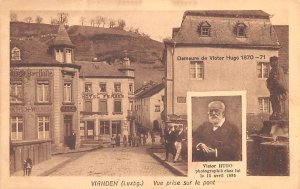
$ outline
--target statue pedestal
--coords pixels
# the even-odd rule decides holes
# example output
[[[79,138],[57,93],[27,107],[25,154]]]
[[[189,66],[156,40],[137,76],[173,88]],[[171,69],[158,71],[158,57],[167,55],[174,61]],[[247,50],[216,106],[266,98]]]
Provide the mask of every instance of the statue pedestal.
[[[272,127],[276,125],[280,129],[288,132],[288,124],[289,124],[287,120],[268,120],[263,123],[263,128],[256,134],[249,137],[252,139],[247,142],[248,171],[253,175],[268,176],[285,176],[289,175],[289,140],[288,136],[277,136],[277,140],[274,141],[271,133]]]
[[[290,127],[288,126],[289,124],[287,120],[267,120],[269,121],[264,121],[263,124],[263,126],[261,130],[260,129],[260,134],[269,136],[271,131],[272,126],[277,125],[282,128],[286,128]]]

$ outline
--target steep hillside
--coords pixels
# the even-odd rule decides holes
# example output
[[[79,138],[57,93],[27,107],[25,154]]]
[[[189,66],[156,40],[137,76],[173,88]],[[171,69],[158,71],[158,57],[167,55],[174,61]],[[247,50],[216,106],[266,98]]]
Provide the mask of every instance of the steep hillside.
[[[105,60],[112,63],[124,56],[124,50],[126,50],[130,59],[133,63],[136,70],[136,88],[140,87],[143,82],[151,80],[160,82],[163,76],[163,70],[161,67],[161,62],[163,46],[161,42],[156,41],[144,36],[135,33],[113,28],[102,28],[87,26],[79,26],[75,25],[67,28],[70,38],[75,45],[75,60],[82,60],[91,61],[96,58],[99,62]],[[57,32],[58,26],[56,25],[31,23],[11,22],[10,27],[10,32],[11,38],[33,38],[38,40],[48,45],[55,37]]]
[[[100,60],[107,60],[111,62],[121,57],[124,50],[127,50],[129,58],[134,62],[141,63],[154,63],[161,60],[161,55],[163,47],[161,43],[134,33],[128,32],[123,30],[108,28],[98,28],[87,26],[71,26],[68,30],[68,32],[72,41],[76,46],[77,55],[76,59],[81,60],[91,60],[96,57]]]

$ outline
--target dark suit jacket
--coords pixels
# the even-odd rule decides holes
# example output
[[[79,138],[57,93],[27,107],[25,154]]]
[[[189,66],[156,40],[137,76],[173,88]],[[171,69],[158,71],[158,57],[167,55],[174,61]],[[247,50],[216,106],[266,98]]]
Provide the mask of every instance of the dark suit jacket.
[[[237,161],[241,160],[241,136],[239,132],[237,127],[226,120],[221,127],[214,131],[213,130],[213,125],[207,121],[203,124],[194,132],[192,137],[193,139],[193,161]],[[217,150],[218,155],[216,158],[215,153],[209,154],[205,154],[204,152],[196,150],[196,144],[203,143],[212,148]]]
[[[167,145],[173,145],[175,143],[176,139],[176,135],[174,131],[171,131],[170,135],[168,130],[167,132],[166,130],[165,135],[165,141]]]
[[[179,135],[179,132],[176,132],[176,141],[178,142],[182,142],[184,138],[185,140],[186,138],[186,134],[183,130]]]

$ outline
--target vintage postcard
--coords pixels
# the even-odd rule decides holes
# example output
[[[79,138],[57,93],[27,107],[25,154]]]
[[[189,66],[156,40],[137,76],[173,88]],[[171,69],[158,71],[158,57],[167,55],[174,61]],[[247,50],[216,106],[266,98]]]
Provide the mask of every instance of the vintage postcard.
[[[216,3],[190,0],[167,0],[157,1],[135,0],[101,1],[87,0],[38,2],[33,0],[26,2],[15,1],[1,1],[0,39],[1,81],[1,167],[0,188],[7,188],[169,188],[263,188],[267,185],[271,188],[300,188],[299,173],[299,150],[297,146],[299,139],[298,118],[300,101],[296,98],[299,91],[299,39],[300,1],[275,2],[271,1],[238,3],[233,1]]]

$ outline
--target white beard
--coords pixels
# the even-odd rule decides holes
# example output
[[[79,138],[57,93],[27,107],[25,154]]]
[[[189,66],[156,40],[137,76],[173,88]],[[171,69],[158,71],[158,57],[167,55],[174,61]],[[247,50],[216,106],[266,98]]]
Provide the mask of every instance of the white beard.
[[[217,125],[219,122],[220,124],[220,122],[222,118],[217,117],[209,116],[209,122],[213,124],[213,125]]]

